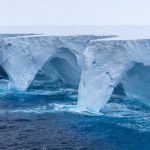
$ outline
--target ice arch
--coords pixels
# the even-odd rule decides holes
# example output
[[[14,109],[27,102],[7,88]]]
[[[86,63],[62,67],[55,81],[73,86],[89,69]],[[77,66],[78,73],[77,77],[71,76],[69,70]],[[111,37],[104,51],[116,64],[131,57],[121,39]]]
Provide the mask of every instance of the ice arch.
[[[38,74],[43,74],[47,76],[46,80],[50,80],[47,82],[51,83],[55,83],[54,84],[58,82],[58,81],[62,83],[61,84],[65,85],[69,85],[78,87],[80,79],[81,71],[81,67],[78,61],[74,51],[67,48],[62,47],[58,49],[56,54],[52,57],[51,56],[48,60],[38,72],[36,76],[38,76]],[[33,83],[34,85],[34,81],[33,79]]]
[[[83,65],[77,62],[79,62],[76,56],[76,53],[72,50],[71,50],[64,48],[60,48],[58,51],[58,52],[55,57],[54,56],[51,60],[52,65],[55,67],[63,82],[67,84],[78,86],[80,80],[81,70],[81,65]]]
[[[0,81],[1,79],[5,79],[9,80],[9,77],[7,73],[1,65],[0,66]]]
[[[1,50],[3,54],[3,65],[5,69],[8,73],[11,78],[10,77],[9,84],[11,88],[14,88],[20,90],[25,90],[29,87],[38,71],[42,68],[47,61],[54,58],[53,62],[54,64],[56,59],[55,57],[59,58],[59,60],[63,60],[67,61],[68,64],[72,66],[78,75],[82,67],[83,61],[83,53],[85,49],[88,45],[89,43],[92,39],[103,38],[103,35],[102,37],[90,36],[73,36],[63,37],[34,35],[35,36],[24,36],[18,37],[4,38],[3,48]],[[71,60],[68,59],[67,55],[64,49],[68,49],[76,58],[77,62],[75,65],[76,66],[78,65],[80,67],[74,67],[73,66]],[[65,53],[63,56],[62,53]],[[57,69],[58,71],[58,66]]]
[[[126,94],[130,97],[135,98],[149,105],[150,105],[150,66],[145,66],[141,63],[136,63],[134,67],[129,70],[121,81],[121,82],[123,85],[124,90]]]
[[[84,57],[85,55],[84,67],[82,71],[81,79],[79,88],[78,105],[81,110],[86,110],[95,112],[99,112],[105,105],[111,96],[115,86],[122,80],[128,70],[129,70],[137,63],[143,63],[144,66],[150,66],[150,40],[136,40],[116,39],[111,39],[109,40],[97,40],[93,41],[89,47],[85,50]]]

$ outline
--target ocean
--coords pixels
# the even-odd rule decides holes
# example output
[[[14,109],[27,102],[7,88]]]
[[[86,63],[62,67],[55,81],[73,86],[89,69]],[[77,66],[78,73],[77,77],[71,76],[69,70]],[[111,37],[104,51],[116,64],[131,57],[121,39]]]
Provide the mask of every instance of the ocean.
[[[94,114],[87,112],[80,112],[77,107],[77,95],[78,93],[77,88],[66,86],[57,86],[57,84],[50,84],[44,82],[41,77],[34,81],[27,91],[23,92],[8,89],[8,81],[5,73],[2,73],[0,81],[0,150],[150,150],[150,107],[147,106],[139,102],[138,100],[129,98],[125,96],[112,96],[109,102],[99,114]]]

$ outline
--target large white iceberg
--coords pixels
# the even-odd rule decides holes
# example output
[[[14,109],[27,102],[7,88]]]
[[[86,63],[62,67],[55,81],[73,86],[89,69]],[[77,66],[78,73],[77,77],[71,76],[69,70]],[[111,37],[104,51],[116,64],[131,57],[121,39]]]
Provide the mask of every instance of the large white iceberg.
[[[80,110],[86,111],[99,112],[105,105],[108,101],[118,83],[122,83],[126,95],[137,98],[148,104],[150,96],[149,91],[150,88],[149,83],[150,63],[150,39],[128,39],[112,38],[104,39],[109,36],[61,36],[54,36],[32,35],[28,36],[20,35],[22,36],[10,37],[2,37],[0,41],[0,64],[8,74],[10,88],[15,88],[19,90],[27,90],[34,79],[37,73],[41,70],[47,74],[52,82],[59,80],[64,84],[70,84],[74,86],[79,86],[78,93],[78,106]]]
[[[72,84],[78,85],[80,80],[80,76],[83,63],[83,53],[85,49],[89,44],[90,40],[105,37],[105,36],[99,37],[101,36],[74,36],[62,37],[50,36],[35,35],[27,36],[8,37],[2,38],[1,42],[1,46],[0,50],[1,56],[0,60],[2,61],[1,64],[6,71],[9,77],[9,87],[14,88],[21,90],[26,90],[30,85],[39,70],[44,66],[43,70],[49,74],[54,81],[59,76],[64,83],[66,82]]]

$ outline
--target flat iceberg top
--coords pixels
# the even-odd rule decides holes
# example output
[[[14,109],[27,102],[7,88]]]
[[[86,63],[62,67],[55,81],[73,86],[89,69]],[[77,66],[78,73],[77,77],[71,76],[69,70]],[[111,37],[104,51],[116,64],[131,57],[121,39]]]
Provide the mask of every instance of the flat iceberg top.
[[[74,40],[77,39],[81,40],[85,40],[85,38],[88,39],[95,38],[93,37],[101,39],[102,38],[108,38],[115,37],[115,35],[98,35],[100,36],[92,35],[87,35],[89,34],[85,35],[79,35],[81,34],[77,35],[64,35],[58,36],[57,34],[57,36],[46,34],[8,34],[7,36],[4,34],[0,34],[0,37],[4,39],[16,39],[31,38],[62,38],[68,40],[66,39],[70,39]]]
[[[130,41],[133,40],[131,41],[144,40],[149,40],[150,38],[150,36],[144,37],[145,36],[140,36],[134,37],[136,36],[130,37],[116,36],[117,37],[113,37],[104,39],[99,39],[93,40],[90,42],[94,42],[98,41],[96,42],[101,41]]]

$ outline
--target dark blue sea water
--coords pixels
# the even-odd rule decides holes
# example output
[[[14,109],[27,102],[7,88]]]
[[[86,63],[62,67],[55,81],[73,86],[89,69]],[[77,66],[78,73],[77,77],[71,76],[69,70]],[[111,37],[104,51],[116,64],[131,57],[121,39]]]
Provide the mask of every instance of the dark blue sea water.
[[[47,83],[35,81],[29,89],[25,92],[12,91],[7,89],[8,80],[1,77],[0,84],[0,150],[150,150],[150,108],[140,103],[136,100],[118,96],[112,97],[110,101],[102,111],[101,113],[96,115],[85,112],[79,112],[76,106],[77,100],[77,89],[75,88],[52,85]]]

